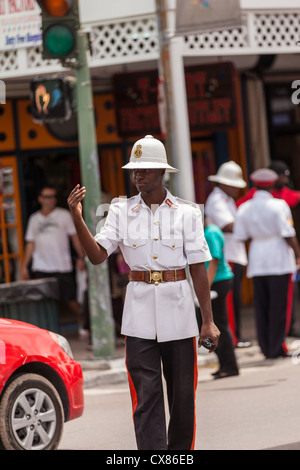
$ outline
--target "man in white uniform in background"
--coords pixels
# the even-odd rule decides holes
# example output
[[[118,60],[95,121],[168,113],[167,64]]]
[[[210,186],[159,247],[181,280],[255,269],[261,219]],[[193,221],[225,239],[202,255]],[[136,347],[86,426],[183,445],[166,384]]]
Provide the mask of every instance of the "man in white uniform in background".
[[[251,345],[248,341],[244,341],[241,337],[241,322],[240,315],[241,293],[241,285],[247,260],[246,248],[244,243],[236,239],[233,235],[233,227],[235,222],[237,209],[235,200],[241,188],[245,188],[247,184],[243,179],[242,171],[241,167],[231,160],[221,165],[216,175],[209,176],[208,180],[216,183],[217,185],[208,197],[205,206],[205,212],[207,220],[216,225],[223,231],[225,240],[224,253],[226,261],[229,263],[234,275],[232,292],[230,292],[227,299],[228,317],[230,326],[233,336],[234,344],[239,347],[246,347]]]
[[[218,344],[219,332],[213,321],[205,261],[212,259],[204,237],[201,211],[198,206],[175,197],[163,187],[164,171],[178,171],[168,164],[164,146],[159,140],[147,136],[134,144],[129,162],[124,168],[133,170],[133,179],[139,194],[130,199],[120,198],[112,203],[104,226],[94,238],[83,221],[81,203],[85,194],[85,188],[75,187],[67,200],[79,238],[91,262],[98,265],[119,247],[130,270],[123,315],[121,333],[126,335],[126,363],[133,407],[133,416],[138,449],[171,449],[186,450],[194,448],[195,436],[195,393],[197,382],[197,354],[195,338],[199,333],[196,317],[192,289],[186,277],[185,268],[189,265],[192,280],[201,310],[203,323],[199,340],[199,346],[206,337],[213,341],[215,350]],[[167,437],[161,372],[161,361],[166,382],[170,416]]]
[[[255,171],[250,177],[257,189],[252,199],[246,202],[239,207],[234,228],[234,236],[239,240],[246,241],[252,239],[249,250],[249,263],[246,276],[253,279],[254,296],[258,341],[262,351],[266,358],[275,358],[288,355],[284,339],[287,328],[287,320],[286,316],[289,278],[290,274],[296,272],[296,257],[298,265],[300,261],[300,249],[297,241],[290,209],[287,203],[280,199],[275,199],[271,193],[278,176],[272,169],[261,169]]]

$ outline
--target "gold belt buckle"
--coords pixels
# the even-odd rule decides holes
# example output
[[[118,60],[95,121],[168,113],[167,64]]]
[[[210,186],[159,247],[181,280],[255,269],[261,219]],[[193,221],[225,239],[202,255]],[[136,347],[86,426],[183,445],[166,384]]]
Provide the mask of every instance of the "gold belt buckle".
[[[162,271],[151,271],[150,269],[149,274],[150,272],[150,278],[148,283],[152,283],[152,280],[156,286],[160,283],[158,282],[164,282],[163,280],[163,276]]]

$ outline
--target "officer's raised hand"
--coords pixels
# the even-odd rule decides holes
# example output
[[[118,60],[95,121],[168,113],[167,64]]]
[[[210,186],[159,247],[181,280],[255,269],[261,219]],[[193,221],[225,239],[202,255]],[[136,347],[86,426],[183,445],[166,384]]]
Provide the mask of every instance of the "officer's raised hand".
[[[83,219],[82,214],[82,200],[84,199],[86,191],[85,187],[82,187],[78,184],[71,192],[67,200],[68,206],[70,210],[75,226],[78,237],[81,244],[84,249],[87,256],[91,263],[95,265],[103,262],[107,258],[107,254],[106,250],[95,241],[94,237],[89,230]]]
[[[83,218],[82,217],[82,205],[81,203],[85,196],[86,190],[84,186],[82,187],[78,184],[71,192],[67,200],[68,206],[74,220]]]

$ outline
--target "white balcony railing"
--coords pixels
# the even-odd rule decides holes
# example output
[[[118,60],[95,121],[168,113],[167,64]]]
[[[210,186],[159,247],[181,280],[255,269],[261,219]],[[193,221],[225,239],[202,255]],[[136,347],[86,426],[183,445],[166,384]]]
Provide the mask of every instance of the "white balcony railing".
[[[277,8],[276,10],[243,10],[243,24],[241,28],[191,35],[180,38],[181,44],[181,52],[183,56],[215,56],[277,54],[300,53],[300,49],[296,42],[300,39],[300,9],[291,9],[281,10]],[[149,14],[144,16],[108,21],[96,24],[90,25],[93,40],[90,67],[100,67],[135,62],[145,62],[158,59],[158,38],[155,14]],[[63,70],[58,61],[43,61],[40,47],[23,49],[0,52],[0,78],[5,79],[47,73],[58,72]]]

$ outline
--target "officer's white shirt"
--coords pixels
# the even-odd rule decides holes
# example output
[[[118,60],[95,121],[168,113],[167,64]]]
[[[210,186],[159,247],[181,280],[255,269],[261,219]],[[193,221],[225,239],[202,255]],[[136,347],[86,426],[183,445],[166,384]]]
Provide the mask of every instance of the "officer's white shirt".
[[[166,198],[162,204],[151,210],[145,203],[140,194],[130,199],[118,199],[111,204],[105,224],[94,239],[107,250],[108,255],[115,251],[118,246],[121,250],[125,260],[131,270],[139,271],[146,270],[159,271],[185,268],[187,264],[201,263],[212,259],[204,235],[201,211],[198,206],[173,196],[167,191]],[[186,338],[195,336],[199,334],[196,318],[192,290],[188,280],[160,283],[156,285],[143,282],[129,282],[127,288],[122,321],[122,334],[147,339],[156,339],[160,342]]]
[[[205,206],[205,213],[207,218],[211,223],[215,224],[222,230],[227,225],[235,222],[236,214],[237,210],[235,202],[233,198],[228,196],[227,194],[218,187],[215,187],[208,197]],[[247,256],[245,244],[234,237],[232,233],[224,232],[225,243],[224,248],[224,254],[227,261],[240,264],[246,267],[247,263]]]
[[[234,235],[240,240],[247,240],[252,239],[249,250],[249,263],[247,271],[247,277],[270,275],[279,275],[295,272],[296,266],[294,252],[284,239],[295,236],[291,212],[287,203],[284,200],[276,199],[267,191],[259,190],[254,194],[253,198],[240,206],[237,212],[237,216],[234,228]]]

